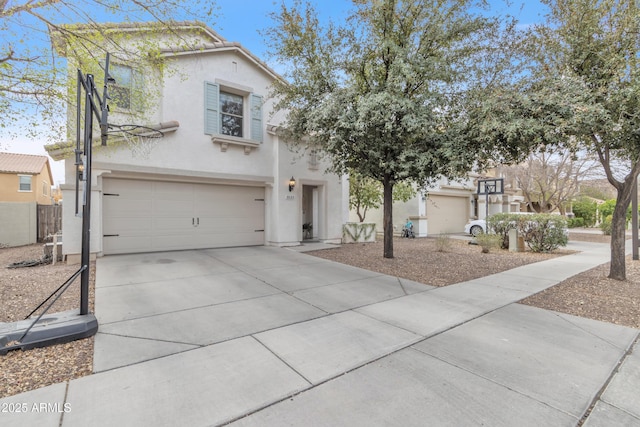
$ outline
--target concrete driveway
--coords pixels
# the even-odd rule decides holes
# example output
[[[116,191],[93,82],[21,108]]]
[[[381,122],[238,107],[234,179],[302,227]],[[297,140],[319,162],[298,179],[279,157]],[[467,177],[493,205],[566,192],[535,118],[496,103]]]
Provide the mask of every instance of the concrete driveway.
[[[640,425],[640,405],[636,391],[640,375],[640,355],[630,352],[640,331],[516,304],[519,299],[608,260],[608,245],[582,244],[572,247],[581,253],[514,269],[507,272],[439,289],[328,261],[286,249],[267,247],[206,250],[105,257],[97,261],[96,314],[101,326],[95,342],[95,375],[1,400],[0,404],[15,402],[56,402],[68,409],[59,413],[12,414],[19,425],[58,426],[209,426],[214,425],[425,426],[576,426],[592,403],[597,405],[585,425]]]
[[[371,304],[431,289],[426,285],[328,261],[289,250],[271,247],[248,247],[106,257],[99,260],[96,283],[96,313],[100,326],[96,341],[94,371],[99,372],[242,337],[299,323]],[[382,328],[386,327],[359,314],[358,319],[361,327]],[[398,340],[397,346],[407,345],[406,337],[419,338],[404,331],[397,331],[402,338]],[[389,345],[395,345],[396,340],[392,339]]]

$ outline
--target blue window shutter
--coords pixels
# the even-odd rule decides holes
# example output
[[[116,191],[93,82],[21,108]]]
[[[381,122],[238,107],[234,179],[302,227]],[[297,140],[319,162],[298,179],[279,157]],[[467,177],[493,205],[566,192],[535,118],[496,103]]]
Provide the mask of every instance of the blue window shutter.
[[[262,110],[263,97],[259,95],[250,94],[251,123],[251,130],[250,134],[253,141],[263,142]]]
[[[204,107],[204,133],[209,135],[218,134],[219,132],[219,124],[220,120],[219,113],[219,85],[215,83],[205,82]]]

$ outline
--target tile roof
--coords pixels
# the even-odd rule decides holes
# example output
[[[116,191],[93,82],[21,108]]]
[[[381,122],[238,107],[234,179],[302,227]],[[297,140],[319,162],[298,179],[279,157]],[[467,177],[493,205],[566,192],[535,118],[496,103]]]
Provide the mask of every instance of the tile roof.
[[[0,173],[20,173],[37,174],[41,173],[46,164],[48,165],[48,156],[0,152]]]

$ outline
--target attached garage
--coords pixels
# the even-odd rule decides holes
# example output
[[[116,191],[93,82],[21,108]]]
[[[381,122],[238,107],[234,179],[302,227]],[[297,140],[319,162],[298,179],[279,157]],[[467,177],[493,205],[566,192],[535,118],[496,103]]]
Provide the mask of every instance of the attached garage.
[[[466,196],[435,195],[430,194],[426,202],[427,229],[428,235],[452,233],[459,233],[464,231],[464,225],[468,222],[470,211],[470,198]]]
[[[265,210],[264,205],[265,191],[263,187],[137,180],[127,179],[105,178],[103,182],[103,253],[112,254],[256,245],[264,245]]]

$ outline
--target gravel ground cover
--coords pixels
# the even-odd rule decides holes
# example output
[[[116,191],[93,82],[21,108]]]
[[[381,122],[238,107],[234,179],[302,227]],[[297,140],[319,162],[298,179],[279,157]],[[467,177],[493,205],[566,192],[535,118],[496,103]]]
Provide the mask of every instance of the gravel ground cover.
[[[0,356],[0,398],[91,374],[93,367],[93,337],[68,343],[24,351],[10,351],[4,356]],[[79,265],[68,265],[60,263],[13,269],[6,268],[9,264],[30,260],[40,259],[43,255],[43,248],[40,244],[0,249],[0,322],[12,322],[22,320],[45,299],[77,271]],[[50,313],[64,311],[79,308],[80,298],[80,278],[78,278],[50,309]],[[92,262],[90,280],[90,310],[93,311],[95,276],[95,263]]]
[[[344,245],[339,248],[317,251],[310,254],[335,261],[417,281],[434,286],[445,286],[570,253],[564,249],[551,254],[515,253],[496,249],[488,254],[482,254],[479,247],[458,239],[396,239],[394,243],[394,260],[382,259],[382,243]],[[640,328],[640,261],[627,261],[627,282],[618,282],[607,278],[608,263],[569,279],[545,291],[523,300],[525,304],[632,327]],[[0,358],[0,398],[91,374],[93,359],[93,337],[70,343],[25,351],[13,351]],[[78,266],[58,265],[46,265],[17,269],[5,268],[11,263],[40,258],[43,254],[42,245],[32,245],[16,248],[0,248],[0,322],[10,322],[22,319],[45,298],[77,270]],[[79,278],[52,308],[52,312],[73,309],[79,307]],[[611,242],[608,237],[597,234],[571,232],[569,239],[605,243]],[[93,311],[95,270],[92,262],[90,306]]]

